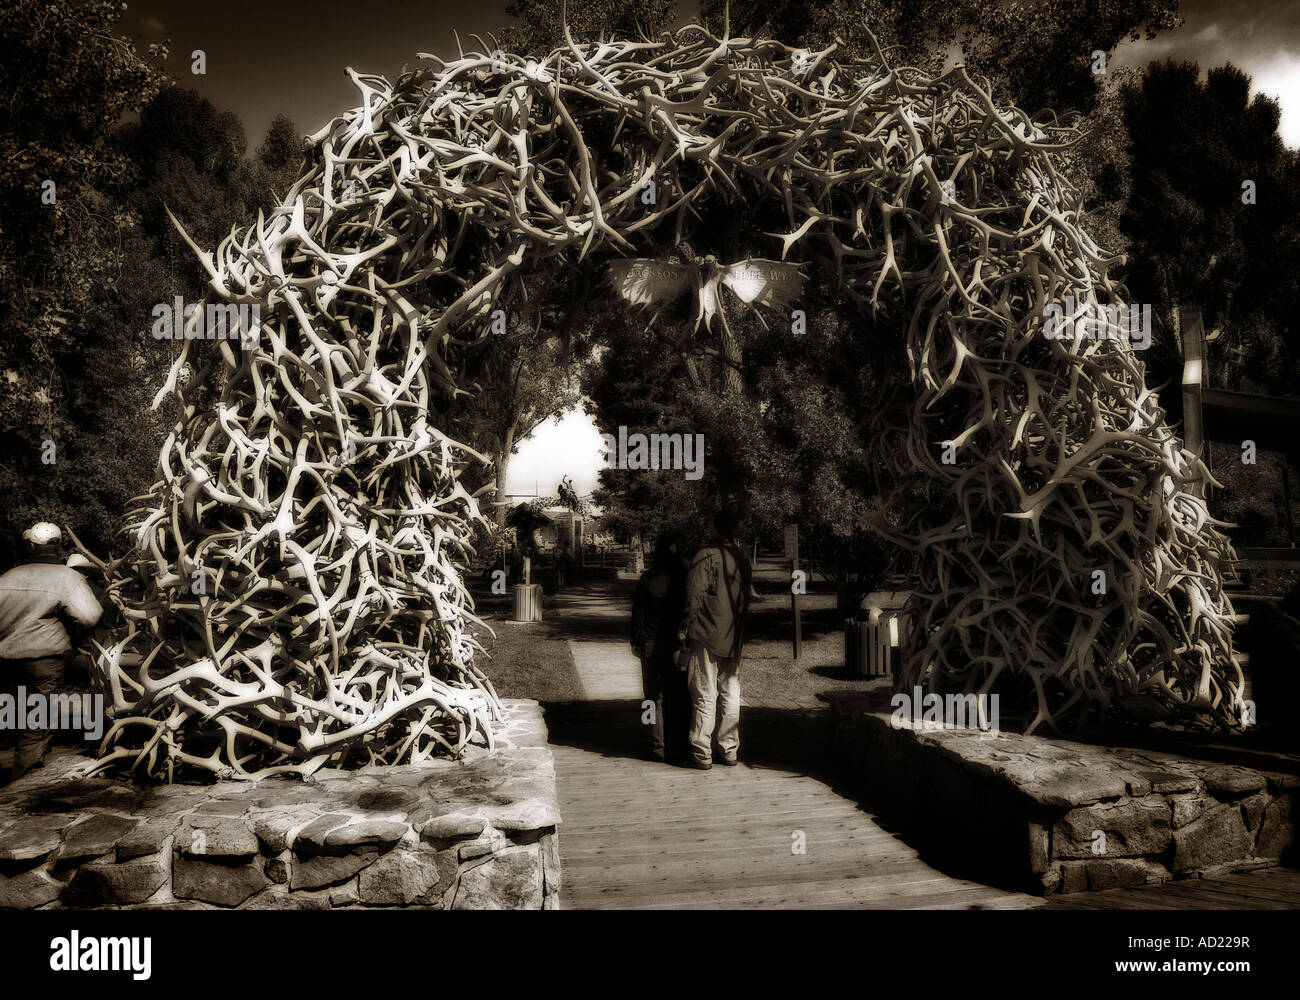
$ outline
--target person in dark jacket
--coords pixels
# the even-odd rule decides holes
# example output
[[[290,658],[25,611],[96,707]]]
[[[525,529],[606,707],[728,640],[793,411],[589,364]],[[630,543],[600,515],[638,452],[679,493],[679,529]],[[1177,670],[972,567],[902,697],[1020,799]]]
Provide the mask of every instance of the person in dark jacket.
[[[634,654],[640,659],[647,714],[644,718],[650,729],[649,756],[659,760],[683,760],[690,717],[685,673],[678,665],[677,629],[685,603],[685,568],[677,538],[667,531],[657,537],[652,564],[639,578],[633,602],[631,626],[631,642]]]

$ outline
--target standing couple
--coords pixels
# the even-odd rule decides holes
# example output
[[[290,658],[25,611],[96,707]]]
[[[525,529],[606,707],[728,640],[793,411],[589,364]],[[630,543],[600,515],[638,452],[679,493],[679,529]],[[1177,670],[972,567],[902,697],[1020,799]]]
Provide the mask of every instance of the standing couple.
[[[651,756],[703,770],[712,769],[716,733],[717,761],[726,765],[736,765],[739,745],[740,682],[739,669],[752,580],[751,562],[735,538],[740,519],[733,510],[721,509],[713,516],[714,536],[687,565],[675,536],[662,533],[656,541],[653,562],[638,581],[632,612],[631,639],[634,654],[641,659],[644,698],[654,706],[646,720],[651,728]]]

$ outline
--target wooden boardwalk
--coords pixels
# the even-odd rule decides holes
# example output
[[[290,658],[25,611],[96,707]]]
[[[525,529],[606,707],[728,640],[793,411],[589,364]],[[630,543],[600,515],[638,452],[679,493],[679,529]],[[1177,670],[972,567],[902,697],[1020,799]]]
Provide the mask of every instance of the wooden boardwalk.
[[[1226,875],[1204,879],[1192,879],[1114,890],[1051,896],[1044,904],[1044,909],[1061,910],[1182,910],[1197,909],[1254,910],[1300,910],[1300,872],[1289,868],[1275,867],[1252,872]]]
[[[789,706],[749,706],[743,716],[741,766],[702,772],[640,759],[644,736],[637,699],[550,706],[546,714],[556,763],[561,810],[562,904],[565,908],[1018,908],[1041,905],[1038,899],[947,876],[924,863],[915,850],[876,823],[873,817],[820,778],[825,736],[822,710]]]
[[[584,640],[569,645],[583,701],[546,706],[563,820],[560,830],[563,908],[742,908],[1154,910],[1300,908],[1300,872],[1278,868],[1218,878],[1042,898],[953,877],[926,863],[917,850],[837,788],[826,754],[825,710],[813,703],[744,704],[740,766],[701,772],[644,760],[648,737],[641,723],[640,674],[625,642],[590,641],[589,635],[619,635],[625,611],[603,594],[578,594],[566,600],[562,618]]]

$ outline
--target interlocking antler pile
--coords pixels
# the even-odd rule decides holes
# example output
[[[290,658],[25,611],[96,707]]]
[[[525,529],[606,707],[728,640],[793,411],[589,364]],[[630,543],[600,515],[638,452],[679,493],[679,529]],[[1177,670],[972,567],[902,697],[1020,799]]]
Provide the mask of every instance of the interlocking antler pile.
[[[310,138],[312,161],[279,210],[201,258],[211,277],[210,300],[260,307],[260,348],[188,341],[166,387],[180,398],[182,418],[162,449],[162,482],[128,519],[135,552],[120,564],[111,588],[133,631],[98,663],[113,703],[104,759],[160,774],[180,763],[223,774],[308,768],[350,754],[390,763],[491,738],[492,688],[473,661],[472,617],[458,571],[477,509],[456,478],[470,451],[435,427],[445,399],[465,390],[465,358],[488,334],[490,314],[515,302],[528,272],[575,273],[602,255],[662,250],[688,235],[703,201],[728,198],[863,315],[911,316],[905,347],[916,397],[875,429],[896,501],[888,537],[918,553],[922,601],[902,683],[986,691],[1009,676],[1030,677],[1039,693],[1039,725],[1079,703],[1146,689],[1235,723],[1241,697],[1217,566],[1230,552],[1196,492],[1205,470],[1177,445],[1127,343],[1045,340],[1043,310],[1068,295],[1084,305],[1118,301],[1104,257],[1080,229],[1078,198],[1054,170],[1050,153],[1065,140],[998,106],[960,67],[936,79],[878,58],[847,64],[764,40],[718,38],[694,25],[657,41],[569,44],[534,62],[503,53],[470,54],[388,81],[351,73],[363,102]],[[1086,599],[1096,570],[1109,580],[1104,600]],[[942,442],[953,441],[955,463],[940,460]],[[203,395],[214,372],[220,398]]]

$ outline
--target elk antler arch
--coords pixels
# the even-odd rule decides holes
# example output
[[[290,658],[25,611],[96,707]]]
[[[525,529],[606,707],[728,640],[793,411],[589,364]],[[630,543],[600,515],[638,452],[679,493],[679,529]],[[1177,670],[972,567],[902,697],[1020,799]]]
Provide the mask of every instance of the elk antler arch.
[[[916,554],[919,626],[912,631],[900,684],[985,692],[1011,678],[1029,679],[1038,693],[1036,727],[1119,693],[1145,692],[1235,725],[1243,681],[1230,656],[1230,612],[1216,567],[1233,554],[1199,496],[1206,469],[1178,445],[1128,343],[1044,337],[1044,310],[1071,297],[1082,310],[1120,302],[1109,258],[1081,231],[1079,199],[1052,165],[1066,131],[1037,127],[957,69],[936,78],[876,58],[840,63],[833,49],[805,54],[771,41],[717,37],[694,25],[655,41],[572,43],[534,61],[503,53],[466,54],[388,81],[351,73],[362,103],[309,138],[311,160],[279,209],[200,257],[210,277],[209,301],[258,306],[260,345],[188,340],[164,390],[179,398],[181,418],[161,450],[162,482],[127,515],[131,553],[114,564],[111,592],[132,628],[97,664],[113,704],[101,762],[166,775],[177,765],[225,775],[302,771],[350,755],[387,764],[460,749],[477,734],[490,743],[497,696],[474,658],[473,617],[459,571],[478,509],[457,478],[471,451],[438,428],[441,403],[466,389],[465,361],[529,273],[583,267],[680,242],[703,202],[726,198],[753,219],[773,219],[781,257],[802,259],[853,309],[899,317],[898,357],[915,392],[902,416],[872,433],[897,491],[887,538]]]

